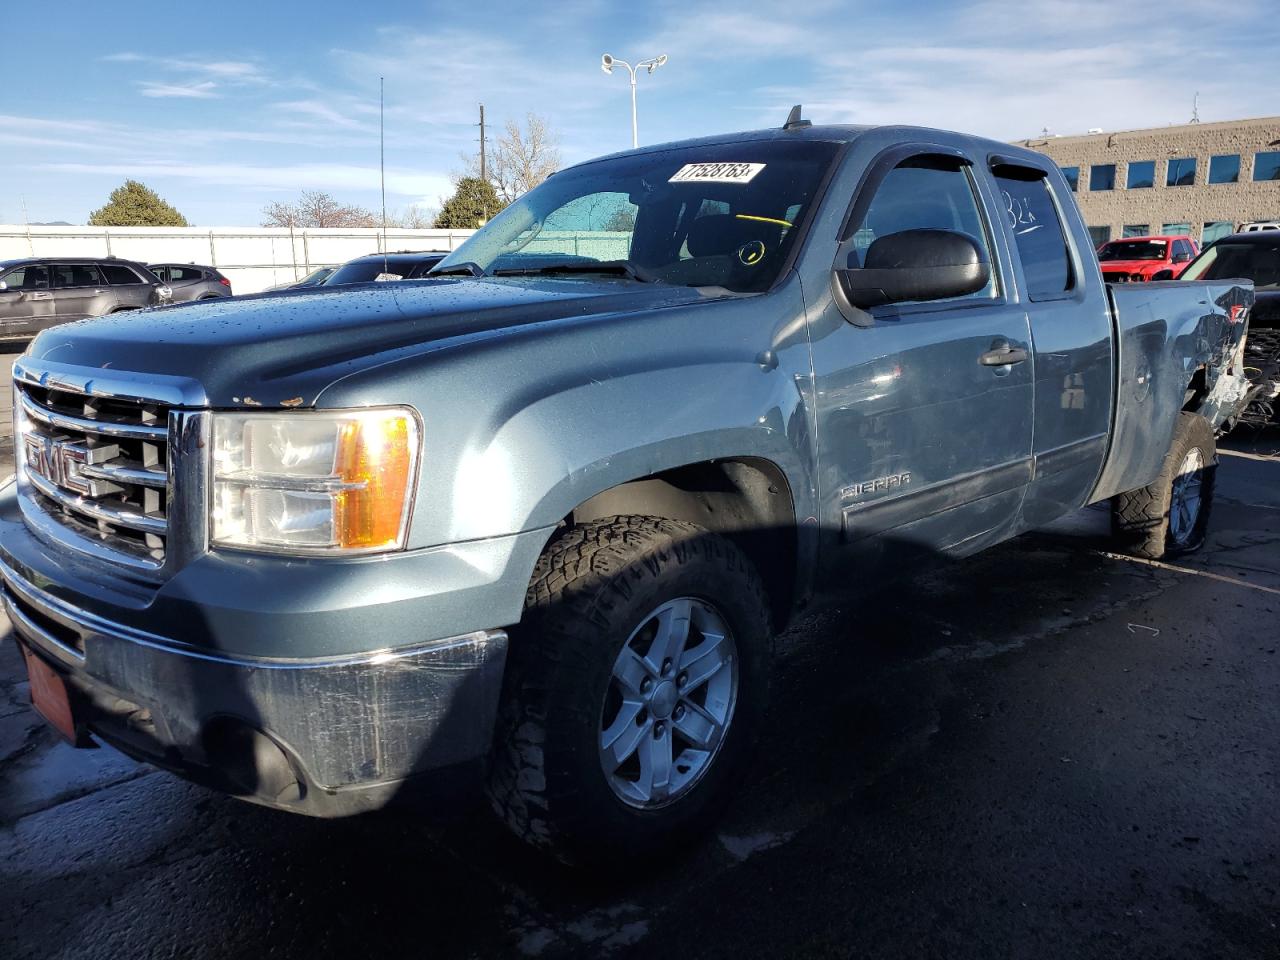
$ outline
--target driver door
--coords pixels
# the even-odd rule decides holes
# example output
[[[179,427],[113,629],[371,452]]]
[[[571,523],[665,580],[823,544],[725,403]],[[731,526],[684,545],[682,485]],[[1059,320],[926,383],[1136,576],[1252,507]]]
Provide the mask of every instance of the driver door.
[[[30,264],[12,270],[0,277],[7,285],[7,289],[0,291],[0,339],[22,339],[32,337],[41,330],[53,324],[55,315],[54,300],[50,287],[48,267],[40,264]]]
[[[969,235],[992,266],[987,288],[955,299],[876,306],[856,317],[824,317],[812,328],[823,527],[838,532],[827,553],[826,571],[865,579],[877,569],[873,561],[901,546],[906,552],[965,554],[1002,539],[1013,530],[1031,471],[1034,376],[1028,316],[1018,303],[1007,298],[1008,281],[1000,266],[1008,261],[1001,235],[987,222],[981,197],[989,190],[967,157],[952,148],[892,148],[871,163],[843,234],[836,266],[861,267],[863,254],[875,239],[908,230],[939,229]]]

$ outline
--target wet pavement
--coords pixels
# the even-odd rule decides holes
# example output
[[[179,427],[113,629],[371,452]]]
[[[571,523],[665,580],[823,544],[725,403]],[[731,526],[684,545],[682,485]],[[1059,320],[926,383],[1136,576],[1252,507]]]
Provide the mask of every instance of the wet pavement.
[[[1280,957],[1280,459],[1280,434],[1233,443],[1223,458],[1210,544],[1197,556],[1157,567],[1107,555],[1105,512],[1093,509],[962,563],[920,575],[870,603],[806,618],[781,638],[773,709],[751,776],[714,834],[682,856],[643,870],[622,862],[604,875],[578,875],[549,864],[508,839],[481,810],[445,818],[399,811],[345,821],[311,821],[224,798],[103,750],[74,752],[33,717],[14,644],[0,639],[0,957],[586,956],[1019,958]]]

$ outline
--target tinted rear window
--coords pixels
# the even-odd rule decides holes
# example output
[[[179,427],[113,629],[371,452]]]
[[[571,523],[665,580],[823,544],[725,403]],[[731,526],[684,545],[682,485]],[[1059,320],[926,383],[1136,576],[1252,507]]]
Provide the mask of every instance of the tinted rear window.
[[[109,284],[117,285],[140,284],[147,282],[134,271],[128,267],[118,264],[103,264],[101,268]]]
[[[380,275],[385,274],[396,279],[401,279],[409,275],[413,268],[412,264],[398,263],[392,260],[385,263],[381,260],[375,261],[353,261],[342,266],[324,281],[324,285],[350,284],[373,281]]]
[[[1238,243],[1219,242],[1204,252],[1187,270],[1180,278],[1186,280],[1251,279],[1258,288],[1272,288],[1280,286],[1280,246],[1270,244]]]
[[[1014,235],[1025,278],[1027,296],[1032,301],[1058,298],[1074,288],[1074,274],[1063,227],[1043,173],[1032,169],[1008,165],[995,167],[993,173],[997,187],[1001,192],[1009,225]]]

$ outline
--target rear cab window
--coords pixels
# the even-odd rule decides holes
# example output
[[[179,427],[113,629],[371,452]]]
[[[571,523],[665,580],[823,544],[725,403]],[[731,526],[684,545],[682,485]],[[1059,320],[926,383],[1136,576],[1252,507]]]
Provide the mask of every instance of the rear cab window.
[[[1076,287],[1076,278],[1066,232],[1045,171],[997,160],[992,166],[992,175],[1002,204],[1007,225],[1014,239],[1017,255],[1022,265],[1027,298],[1032,301],[1062,299],[1072,295]]]

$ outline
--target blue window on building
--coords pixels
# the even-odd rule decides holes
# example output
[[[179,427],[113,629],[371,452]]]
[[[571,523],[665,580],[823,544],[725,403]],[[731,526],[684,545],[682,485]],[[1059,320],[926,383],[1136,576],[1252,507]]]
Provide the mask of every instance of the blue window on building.
[[[1196,173],[1196,158],[1169,159],[1166,186],[1194,186]]]
[[[1079,166],[1064,166],[1059,168],[1067,182],[1072,192],[1078,192],[1079,176]]]
[[[1235,183],[1239,182],[1240,162],[1240,155],[1217,155],[1211,157],[1208,180],[1210,184]]]
[[[1155,178],[1155,162],[1151,161],[1129,162],[1127,173],[1127,189],[1153,188]]]
[[[1271,181],[1280,180],[1280,151],[1270,151],[1266,152],[1258,152],[1255,156],[1253,181]]]
[[[1090,177],[1090,191],[1108,191],[1115,189],[1116,164],[1101,164],[1091,166]]]
[[[1234,221],[1214,221],[1212,222],[1204,222],[1201,239],[1201,245],[1205,246],[1225,236],[1231,235],[1234,231]]]

